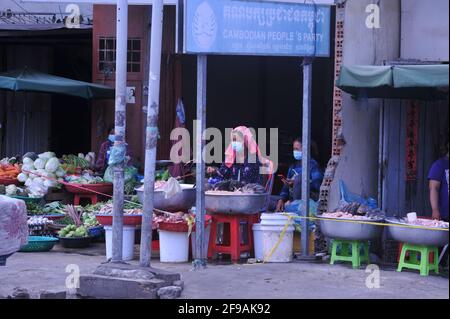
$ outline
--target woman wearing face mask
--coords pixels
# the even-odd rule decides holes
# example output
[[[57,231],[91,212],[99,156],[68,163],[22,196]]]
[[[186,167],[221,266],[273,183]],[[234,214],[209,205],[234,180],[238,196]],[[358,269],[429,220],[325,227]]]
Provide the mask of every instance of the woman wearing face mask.
[[[270,171],[272,166],[270,161],[262,156],[258,146],[250,130],[246,126],[241,126],[234,129],[231,133],[231,143],[225,153],[225,161],[220,168],[210,167],[207,168],[207,173],[216,176],[218,181],[223,180],[234,180],[239,181],[245,184],[254,183],[263,184],[263,176],[260,171],[261,165],[265,165]]]
[[[108,139],[104,142],[101,145],[98,155],[95,167],[96,171],[101,173],[105,171],[108,165],[108,162],[112,146],[114,145],[115,139],[115,135],[114,128],[110,127],[108,131],[109,132]]]
[[[302,165],[302,159],[303,155],[302,150],[302,138],[296,138],[293,143],[293,153],[294,163],[289,168],[287,176],[287,180],[284,180],[284,185],[280,194],[281,198],[277,204],[276,211],[280,212],[284,211],[285,203],[290,200],[297,200],[301,199],[301,187]],[[311,169],[310,176],[310,180],[311,198],[314,200],[318,200],[318,195],[323,178],[323,174],[316,160],[311,157],[310,164]]]

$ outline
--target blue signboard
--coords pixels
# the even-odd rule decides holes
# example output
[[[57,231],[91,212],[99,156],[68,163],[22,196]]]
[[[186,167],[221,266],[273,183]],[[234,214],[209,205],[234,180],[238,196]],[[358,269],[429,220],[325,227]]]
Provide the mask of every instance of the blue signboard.
[[[185,0],[184,9],[184,52],[195,54],[261,55],[274,56],[311,56],[328,57],[330,53],[330,19],[331,11],[330,6],[299,3],[287,3],[267,2],[248,0]]]

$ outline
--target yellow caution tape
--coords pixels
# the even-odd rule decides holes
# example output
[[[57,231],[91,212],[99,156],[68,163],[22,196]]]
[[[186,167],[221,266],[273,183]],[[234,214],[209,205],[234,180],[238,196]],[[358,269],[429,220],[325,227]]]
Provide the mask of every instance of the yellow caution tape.
[[[443,228],[435,228],[419,226],[414,225],[394,224],[364,221],[359,220],[337,219],[329,218],[325,218],[306,216],[295,216],[285,213],[281,213],[289,218],[288,219],[282,231],[278,240],[267,256],[264,257],[263,263],[267,262],[276,250],[280,244],[290,224],[292,219],[302,219],[319,220],[323,220],[335,222],[340,222],[362,224],[366,224],[387,227],[397,227],[408,228],[429,230],[436,231],[449,231],[449,229]]]
[[[292,219],[294,219],[294,216],[285,214],[288,216],[288,220],[283,229],[277,242],[271,250],[268,255],[264,257],[263,263],[266,263],[270,258],[276,250],[281,242],[289,226]]]

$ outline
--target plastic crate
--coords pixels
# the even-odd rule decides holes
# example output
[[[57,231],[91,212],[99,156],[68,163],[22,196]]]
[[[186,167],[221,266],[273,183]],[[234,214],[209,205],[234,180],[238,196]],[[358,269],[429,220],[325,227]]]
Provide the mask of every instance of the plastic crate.
[[[19,251],[22,252],[45,252],[50,251],[53,247],[58,241],[58,239],[53,237],[41,236],[29,236],[28,239],[28,244],[25,245],[21,247]]]

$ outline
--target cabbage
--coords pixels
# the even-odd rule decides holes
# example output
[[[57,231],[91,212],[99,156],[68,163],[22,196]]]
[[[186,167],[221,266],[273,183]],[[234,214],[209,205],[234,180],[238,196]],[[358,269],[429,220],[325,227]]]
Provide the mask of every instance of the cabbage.
[[[58,186],[58,183],[54,181],[50,180],[46,180],[44,183],[44,187],[45,185],[48,189],[50,187],[54,187]]]
[[[64,177],[66,175],[66,171],[61,167],[60,167],[56,170],[55,175],[58,177]]]
[[[6,186],[5,190],[5,194],[9,196],[13,196],[17,194],[17,187],[14,185],[9,185],[7,186]]]
[[[33,161],[31,164],[24,164],[22,167],[22,171],[31,171],[35,170],[34,163]]]
[[[52,152],[46,152],[41,154],[40,154],[37,156],[41,159],[44,159],[46,161],[50,159],[51,158],[56,157],[56,154]]]
[[[27,178],[28,180],[28,175],[25,173],[20,173],[17,177],[18,181],[23,183],[26,182]]]
[[[46,160],[42,159],[43,158],[38,158],[34,163],[35,168],[38,169],[44,169],[46,164]]]
[[[37,177],[33,179],[33,184],[38,184],[43,185],[45,181],[44,179],[40,177]]]
[[[25,186],[28,187],[33,183],[33,179],[32,178],[28,178],[25,182]]]
[[[56,179],[56,175],[53,173],[52,173],[45,171],[45,172],[41,174],[41,175],[44,180],[51,179]]]
[[[26,157],[24,158],[23,159],[23,163],[25,167],[25,165],[29,166],[33,166],[34,161],[31,159],[27,157]]]
[[[52,173],[56,172],[60,165],[60,164],[59,160],[55,157],[53,157],[48,160],[45,166],[45,170],[48,172]]]

